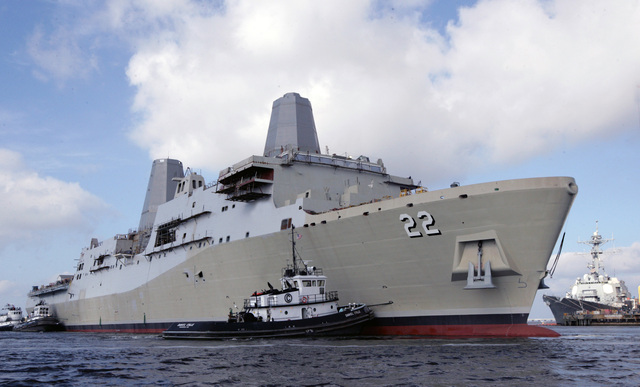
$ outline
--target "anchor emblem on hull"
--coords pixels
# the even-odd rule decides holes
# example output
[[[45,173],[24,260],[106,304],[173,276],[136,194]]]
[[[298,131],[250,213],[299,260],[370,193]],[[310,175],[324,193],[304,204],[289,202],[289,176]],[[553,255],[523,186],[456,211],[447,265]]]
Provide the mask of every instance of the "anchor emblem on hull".
[[[484,289],[497,288],[492,282],[491,261],[487,261],[484,266],[484,273],[482,269],[482,255],[483,257],[482,241],[478,241],[477,268],[477,273],[473,263],[469,261],[468,268],[467,285],[464,289],[468,290],[473,289]]]

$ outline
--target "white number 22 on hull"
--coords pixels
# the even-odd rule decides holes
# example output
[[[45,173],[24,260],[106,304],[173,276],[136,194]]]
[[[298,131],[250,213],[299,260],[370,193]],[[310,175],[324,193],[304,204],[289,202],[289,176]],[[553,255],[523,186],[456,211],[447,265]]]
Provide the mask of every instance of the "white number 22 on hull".
[[[401,214],[399,218],[401,222],[405,223],[404,227],[407,234],[410,238],[422,237],[422,232],[414,230],[416,226],[416,221],[412,217],[407,214]],[[425,211],[420,211],[417,215],[418,219],[423,219],[422,226],[426,235],[441,235],[440,231],[437,229],[429,229],[429,227],[434,225],[435,221],[429,213]]]

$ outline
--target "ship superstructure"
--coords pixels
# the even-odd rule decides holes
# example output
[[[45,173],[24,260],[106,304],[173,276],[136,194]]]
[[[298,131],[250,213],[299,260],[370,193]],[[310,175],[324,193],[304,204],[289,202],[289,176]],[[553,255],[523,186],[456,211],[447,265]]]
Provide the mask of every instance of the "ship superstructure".
[[[139,230],[92,243],[82,251],[73,280],[65,291],[30,294],[32,306],[43,298],[70,331],[96,331],[161,332],[174,322],[224,320],[226,316],[217,314],[240,302],[254,287],[279,274],[277,269],[285,264],[289,256],[286,239],[293,224],[301,238],[297,249],[316,266],[321,266],[343,298],[381,306],[374,308],[376,317],[366,331],[371,334],[523,336],[552,334],[548,330],[526,326],[527,317],[553,248],[577,192],[576,182],[568,176],[501,181],[429,191],[415,184],[411,178],[390,175],[381,159],[373,162],[366,156],[352,158],[320,152],[310,101],[290,92],[274,102],[264,154],[251,156],[220,171],[217,181],[207,183],[204,177],[188,169],[184,175],[180,161],[168,159],[154,161]]]

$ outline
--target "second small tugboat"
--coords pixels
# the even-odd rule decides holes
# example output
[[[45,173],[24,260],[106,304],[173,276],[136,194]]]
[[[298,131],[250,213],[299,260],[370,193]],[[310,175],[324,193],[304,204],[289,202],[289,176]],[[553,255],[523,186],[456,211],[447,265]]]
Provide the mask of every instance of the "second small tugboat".
[[[287,337],[298,336],[333,336],[358,334],[365,323],[373,318],[373,313],[366,304],[356,303],[339,306],[337,291],[326,291],[327,278],[320,268],[309,266],[303,261],[299,264],[296,256],[294,230],[292,226],[292,236],[293,264],[284,268],[281,280],[282,289],[276,289],[268,282],[269,289],[261,292],[254,292],[244,303],[243,310],[237,313],[230,310],[228,321],[198,321],[174,323],[162,334],[165,339],[210,339]]]
[[[9,331],[22,320],[22,311],[20,307],[16,307],[8,303],[0,312],[0,331]]]
[[[42,302],[35,306],[32,314],[28,316],[26,320],[14,326],[13,330],[25,332],[40,332],[63,331],[65,330],[64,325],[55,317],[49,313],[49,306]]]

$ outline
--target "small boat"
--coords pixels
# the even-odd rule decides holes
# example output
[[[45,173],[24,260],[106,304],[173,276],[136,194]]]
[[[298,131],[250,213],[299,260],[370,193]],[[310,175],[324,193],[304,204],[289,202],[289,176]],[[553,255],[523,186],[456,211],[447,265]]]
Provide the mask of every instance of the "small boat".
[[[49,306],[42,302],[34,307],[33,313],[28,316],[26,320],[14,326],[13,330],[25,332],[41,332],[60,331],[64,331],[65,329],[64,325],[55,317],[49,313]]]
[[[296,257],[294,228],[292,227],[291,239],[293,264],[283,268],[281,281],[282,289],[277,289],[267,282],[269,289],[253,293],[244,303],[242,311],[235,313],[230,309],[228,321],[197,321],[173,323],[162,335],[165,339],[209,339],[286,337],[301,336],[338,336],[359,334],[363,325],[374,317],[373,313],[367,305],[360,303],[350,303],[346,305],[338,305],[338,291],[326,291],[327,278],[321,268],[309,266],[303,261],[299,265]]]
[[[8,331],[13,330],[14,326],[19,323],[22,319],[22,309],[11,304],[6,304],[0,312],[0,331]]]

